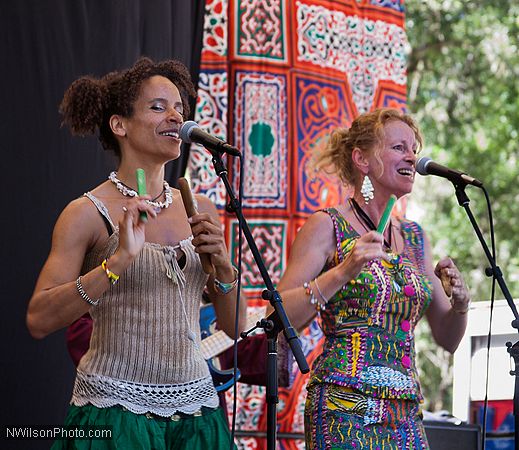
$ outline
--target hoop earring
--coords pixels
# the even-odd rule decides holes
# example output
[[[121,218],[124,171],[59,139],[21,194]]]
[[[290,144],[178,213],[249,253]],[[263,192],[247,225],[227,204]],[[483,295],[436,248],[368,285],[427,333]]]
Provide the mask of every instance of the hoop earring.
[[[363,197],[366,204],[368,204],[370,200],[374,199],[374,188],[368,175],[365,175],[363,181],[361,189],[361,193]]]

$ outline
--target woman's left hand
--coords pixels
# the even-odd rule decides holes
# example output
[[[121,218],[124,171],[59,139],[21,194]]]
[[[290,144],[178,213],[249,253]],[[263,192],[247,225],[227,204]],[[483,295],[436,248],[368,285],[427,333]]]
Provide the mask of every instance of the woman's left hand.
[[[232,268],[227,250],[221,225],[218,219],[207,213],[199,213],[192,216],[188,219],[191,225],[192,231],[194,237],[192,242],[197,253],[201,254],[205,253],[209,255],[213,266],[218,272],[218,268]]]
[[[445,293],[450,299],[453,310],[458,313],[466,313],[469,307],[470,301],[470,297],[466,285],[460,272],[450,257],[443,257],[437,264],[434,271],[436,276],[441,280]]]

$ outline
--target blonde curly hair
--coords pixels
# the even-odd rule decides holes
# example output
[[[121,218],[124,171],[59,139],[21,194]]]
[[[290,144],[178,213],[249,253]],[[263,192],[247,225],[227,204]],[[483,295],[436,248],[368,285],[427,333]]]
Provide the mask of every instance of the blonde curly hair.
[[[328,174],[337,176],[345,186],[354,187],[360,183],[360,174],[352,160],[352,152],[356,147],[367,154],[373,154],[378,159],[382,150],[382,146],[384,139],[384,125],[390,121],[400,120],[409,126],[413,131],[420,151],[423,145],[423,139],[419,129],[412,117],[396,109],[386,108],[381,108],[368,113],[361,114],[353,121],[350,128],[337,128],[331,134],[323,149],[313,160],[312,167],[315,171],[321,170]]]

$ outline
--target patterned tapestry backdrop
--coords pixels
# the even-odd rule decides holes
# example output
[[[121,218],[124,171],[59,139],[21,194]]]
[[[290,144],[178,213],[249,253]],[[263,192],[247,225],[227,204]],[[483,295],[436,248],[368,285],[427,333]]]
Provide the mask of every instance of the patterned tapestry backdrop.
[[[242,202],[244,213],[274,284],[278,282],[285,268],[290,245],[303,222],[315,210],[338,203],[348,193],[335,180],[310,173],[307,168],[313,152],[336,126],[349,126],[357,114],[382,106],[404,109],[406,101],[406,55],[408,44],[404,27],[404,0],[206,0],[202,61],[195,119],[202,128],[240,148],[244,158],[244,188]],[[189,165],[189,173],[194,191],[207,194],[221,210],[228,244],[234,259],[237,255],[237,223],[233,216],[225,213],[226,195],[222,184],[215,174],[209,152],[193,144]],[[300,374],[294,364],[293,387],[279,391],[278,432],[296,435],[303,432],[303,414],[307,377]],[[264,388],[239,384],[237,430],[266,431]],[[265,307],[260,295],[264,287],[245,240],[242,284],[252,310]],[[321,332],[315,321],[302,336],[303,349],[310,365],[320,350]],[[240,449],[266,449],[266,440],[251,436],[238,438]],[[279,440],[279,449],[304,449],[303,439],[288,438]],[[238,193],[238,162],[227,161],[231,180]]]

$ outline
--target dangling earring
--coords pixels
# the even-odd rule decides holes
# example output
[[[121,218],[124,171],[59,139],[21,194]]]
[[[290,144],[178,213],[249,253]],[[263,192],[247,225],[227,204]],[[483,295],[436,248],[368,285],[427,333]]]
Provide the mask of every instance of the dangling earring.
[[[363,181],[361,189],[361,193],[363,197],[366,204],[368,204],[370,200],[374,199],[374,188],[368,175],[365,175]]]

